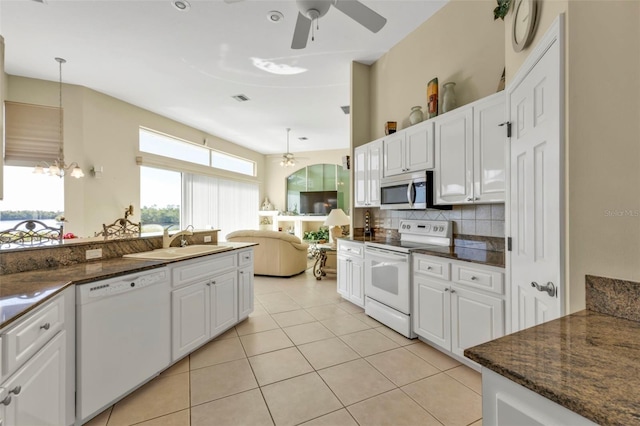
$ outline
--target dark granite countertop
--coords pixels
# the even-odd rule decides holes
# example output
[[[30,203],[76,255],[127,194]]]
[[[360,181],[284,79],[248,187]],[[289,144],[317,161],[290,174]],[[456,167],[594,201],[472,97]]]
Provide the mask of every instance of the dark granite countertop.
[[[623,425],[640,424],[640,375],[638,371],[640,364],[640,323],[600,313],[590,310],[584,310],[465,350],[465,356],[487,368],[599,424],[612,424]]]
[[[429,255],[486,265],[505,268],[505,253],[501,251],[495,251],[478,248],[469,247],[465,244],[472,244],[463,240],[455,239],[457,245],[450,247],[431,245],[418,249],[414,249],[412,253]],[[357,237],[343,238],[348,241],[365,243],[366,242],[372,242],[392,245],[399,244],[399,240],[380,237],[367,237],[359,236]]]
[[[114,258],[71,265],[10,274],[0,275],[0,328],[3,328],[59,293],[70,285],[83,284],[145,270],[162,267],[168,264],[204,256],[209,254],[203,254],[177,260],[145,260],[129,258]],[[218,254],[256,245],[255,243],[238,243],[224,242],[228,249],[214,253]]]

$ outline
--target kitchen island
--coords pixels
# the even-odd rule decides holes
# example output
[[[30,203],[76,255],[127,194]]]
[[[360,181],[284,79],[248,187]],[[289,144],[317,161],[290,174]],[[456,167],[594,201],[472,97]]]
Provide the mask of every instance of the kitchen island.
[[[514,410],[520,410],[517,418],[529,418],[544,424],[550,421],[550,407],[537,406],[534,401],[538,395],[583,418],[581,424],[589,423],[586,419],[599,424],[640,424],[640,376],[637,371],[640,366],[640,308],[639,304],[640,284],[587,276],[587,309],[501,338],[466,350],[464,355],[483,366],[483,416],[487,424],[504,423],[504,416],[513,419]],[[503,389],[496,393],[495,389],[484,389],[491,382],[496,383],[496,378],[504,380],[506,387],[515,384],[531,392],[526,401],[517,401],[513,391],[518,389]],[[555,421],[557,425],[567,421]]]

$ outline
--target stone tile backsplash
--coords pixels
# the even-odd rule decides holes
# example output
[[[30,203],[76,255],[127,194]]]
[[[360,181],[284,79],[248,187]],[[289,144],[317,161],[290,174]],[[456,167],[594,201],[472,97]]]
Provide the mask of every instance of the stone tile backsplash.
[[[440,220],[450,220],[454,222],[453,234],[459,234],[498,237],[503,238],[505,234],[505,209],[504,204],[487,204],[483,205],[473,205],[453,206],[453,210],[437,210],[429,209],[425,211],[411,210],[390,210],[370,209],[373,219],[372,224],[373,228],[398,229],[400,220],[405,219]],[[365,209],[355,209],[354,227],[362,227]]]

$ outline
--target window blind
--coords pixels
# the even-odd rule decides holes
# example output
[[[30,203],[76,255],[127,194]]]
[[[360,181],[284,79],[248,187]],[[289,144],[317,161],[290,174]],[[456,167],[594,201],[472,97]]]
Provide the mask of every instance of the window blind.
[[[60,115],[63,111],[58,107],[54,107],[12,102],[6,101],[5,106],[5,164],[19,166],[34,165],[41,161],[52,162],[58,158],[60,143]]]

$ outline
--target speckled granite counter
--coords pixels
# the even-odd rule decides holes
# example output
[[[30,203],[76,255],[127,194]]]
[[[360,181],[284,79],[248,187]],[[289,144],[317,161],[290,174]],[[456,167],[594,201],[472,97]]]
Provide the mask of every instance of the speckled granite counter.
[[[640,322],[601,313],[604,309],[615,313],[621,311],[629,318],[628,310],[612,307],[618,299],[624,299],[624,304],[629,305],[629,300],[635,300],[634,311],[640,310],[637,302],[640,291],[640,284],[587,276],[587,310],[563,317],[466,350],[464,355],[485,367],[599,424],[640,424],[640,376],[638,372],[640,365]],[[598,288],[598,296],[588,295]]]
[[[484,240],[477,239],[459,238],[455,237],[454,241],[455,245],[451,247],[446,247],[434,245],[426,246],[423,248],[413,250],[413,253],[429,255],[493,266],[505,268],[505,255],[504,251],[490,250],[480,247],[488,247],[493,248],[497,246]],[[379,237],[367,237],[359,236],[345,239],[356,242],[372,242],[386,244],[390,245],[399,244],[399,239]],[[494,237],[489,240],[496,240]]]
[[[125,258],[115,258],[99,261],[95,261],[64,266],[10,274],[0,275],[0,328],[3,328],[71,285],[80,284],[106,279],[139,271],[162,267],[168,264],[208,255],[204,254],[178,260],[144,260]],[[214,253],[218,254],[256,245],[252,243],[238,243],[224,242],[228,249]]]

